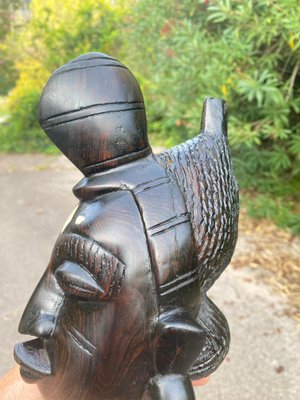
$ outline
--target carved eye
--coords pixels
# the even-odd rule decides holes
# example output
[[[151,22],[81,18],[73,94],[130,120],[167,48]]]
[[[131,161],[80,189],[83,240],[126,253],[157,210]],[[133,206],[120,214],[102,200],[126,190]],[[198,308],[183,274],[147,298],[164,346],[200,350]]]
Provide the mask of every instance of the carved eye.
[[[116,256],[96,242],[90,239],[71,233],[73,234],[63,234],[58,241],[55,252],[56,262],[59,267],[56,271],[56,277],[61,286],[65,291],[78,297],[106,301],[111,300],[116,297],[121,287],[122,282],[125,276],[125,264]]]
[[[69,294],[74,295],[82,299],[99,300],[105,296],[103,289],[99,285],[94,277],[83,267],[76,263],[66,261],[56,270],[55,275],[59,284],[64,291]]]

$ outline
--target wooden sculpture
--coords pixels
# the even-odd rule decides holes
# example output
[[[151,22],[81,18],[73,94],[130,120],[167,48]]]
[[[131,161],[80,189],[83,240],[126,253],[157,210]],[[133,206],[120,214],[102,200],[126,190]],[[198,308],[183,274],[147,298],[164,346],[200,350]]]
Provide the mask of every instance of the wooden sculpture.
[[[40,124],[56,146],[86,175],[73,190],[80,204],[57,240],[47,269],[29,301],[20,322],[19,331],[38,338],[15,345],[15,358],[20,366],[21,375],[26,381],[37,382],[45,399],[70,400],[195,400],[191,380],[209,375],[218,367],[229,349],[229,330],[225,317],[205,294],[228,264],[232,256],[237,238],[238,193],[227,145],[226,108],[222,100],[209,98],[205,101],[200,134],[195,138],[155,156],[148,143],[144,102],[139,85],[129,70],[116,59],[101,53],[89,53],[73,60],[55,71],[45,87],[40,104]]]

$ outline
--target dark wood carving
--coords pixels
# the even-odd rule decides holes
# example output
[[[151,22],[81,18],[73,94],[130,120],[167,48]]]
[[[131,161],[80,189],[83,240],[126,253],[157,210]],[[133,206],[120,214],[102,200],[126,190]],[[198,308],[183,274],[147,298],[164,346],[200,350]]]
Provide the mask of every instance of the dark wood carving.
[[[48,136],[85,176],[73,190],[80,204],[57,240],[47,269],[29,301],[20,323],[19,331],[37,338],[15,346],[15,357],[24,380],[37,383],[45,399],[78,400],[195,400],[191,380],[207,376],[219,366],[228,351],[229,331],[225,317],[205,294],[229,263],[237,240],[238,193],[227,145],[226,107],[222,99],[205,100],[200,134],[193,139],[155,156],[148,143],[144,102],[138,83],[128,69],[117,60],[102,53],[90,53],[79,57],[58,69],[50,78],[41,97],[40,108],[40,123]]]

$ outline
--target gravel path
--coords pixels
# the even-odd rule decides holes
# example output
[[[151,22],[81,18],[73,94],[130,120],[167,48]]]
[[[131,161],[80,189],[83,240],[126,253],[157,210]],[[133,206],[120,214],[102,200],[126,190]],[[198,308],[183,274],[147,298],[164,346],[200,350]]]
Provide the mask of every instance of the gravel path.
[[[17,333],[17,325],[25,305],[47,264],[54,242],[69,214],[76,204],[76,200],[70,190],[82,176],[62,157],[0,155],[0,185],[1,189],[0,212],[1,217],[0,280],[1,295],[0,300],[0,351],[1,357],[0,376],[13,366],[12,351],[15,342],[25,338]],[[300,389],[299,373],[300,369],[300,331],[295,321],[289,317],[289,305],[285,297],[275,294],[261,279],[267,272],[258,268],[254,270],[246,267],[240,269],[228,268],[210,292],[210,296],[220,307],[228,319],[232,334],[231,350],[224,363],[212,377],[210,383],[205,387],[197,389],[198,398],[203,400],[298,400]],[[242,235],[239,240],[237,255],[242,253],[248,242]]]

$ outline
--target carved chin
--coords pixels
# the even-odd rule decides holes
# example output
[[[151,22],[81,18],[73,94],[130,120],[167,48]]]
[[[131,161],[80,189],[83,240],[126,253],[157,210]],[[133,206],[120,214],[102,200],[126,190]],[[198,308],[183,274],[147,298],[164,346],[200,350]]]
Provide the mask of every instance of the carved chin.
[[[51,375],[51,367],[49,358],[42,339],[36,338],[38,339],[31,340],[27,342],[21,343],[16,344],[14,350],[14,357],[16,361],[20,366],[20,371],[21,375],[24,380],[29,383],[33,383],[38,380],[46,376]]]

